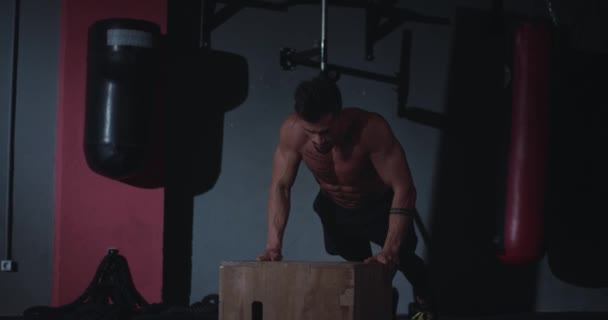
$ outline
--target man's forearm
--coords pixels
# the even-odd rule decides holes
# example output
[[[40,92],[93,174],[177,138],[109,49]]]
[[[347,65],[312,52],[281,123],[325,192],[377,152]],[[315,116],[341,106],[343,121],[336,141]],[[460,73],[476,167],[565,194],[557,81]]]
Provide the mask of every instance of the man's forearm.
[[[266,247],[268,249],[272,249],[281,250],[284,231],[287,223],[290,207],[290,200],[289,191],[287,188],[275,187],[271,192],[269,200],[268,217],[268,235]]]
[[[388,231],[383,248],[383,250],[395,253],[399,251],[402,241],[410,223],[411,223],[412,217],[401,214],[395,213],[389,213],[389,222]]]
[[[394,196],[389,214],[389,223],[388,230],[383,250],[393,252],[398,252],[405,235],[414,217],[415,211],[415,200],[416,196],[414,190],[408,188],[406,191],[396,190]]]

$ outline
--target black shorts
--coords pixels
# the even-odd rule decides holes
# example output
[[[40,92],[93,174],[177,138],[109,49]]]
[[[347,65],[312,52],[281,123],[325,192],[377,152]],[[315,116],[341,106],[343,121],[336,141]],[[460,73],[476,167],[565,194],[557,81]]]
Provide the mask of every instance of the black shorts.
[[[349,261],[362,261],[372,255],[370,242],[383,247],[388,230],[389,214],[393,196],[392,192],[380,197],[361,208],[355,209],[347,209],[338,205],[320,191],[314,202],[313,207],[319,216],[323,226],[325,248],[328,253],[334,255],[340,255]],[[412,222],[405,233],[400,252],[401,260],[414,253],[417,245],[417,237]]]

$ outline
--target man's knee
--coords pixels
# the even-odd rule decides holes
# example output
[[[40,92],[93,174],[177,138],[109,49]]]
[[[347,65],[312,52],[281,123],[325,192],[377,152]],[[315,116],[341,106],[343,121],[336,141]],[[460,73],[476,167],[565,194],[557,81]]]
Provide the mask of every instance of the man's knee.
[[[352,262],[361,262],[363,261],[372,255],[371,252],[368,252],[365,250],[343,249],[339,249],[334,251],[333,255],[338,255],[344,259],[344,260]]]
[[[325,250],[327,254],[334,256],[339,255],[340,253],[338,249],[335,245],[327,244],[326,242],[325,246]]]
[[[370,255],[366,255],[360,251],[356,250],[350,250],[333,245],[326,244],[325,247],[326,253],[333,256],[338,256],[342,257],[345,261],[357,262],[364,261]]]

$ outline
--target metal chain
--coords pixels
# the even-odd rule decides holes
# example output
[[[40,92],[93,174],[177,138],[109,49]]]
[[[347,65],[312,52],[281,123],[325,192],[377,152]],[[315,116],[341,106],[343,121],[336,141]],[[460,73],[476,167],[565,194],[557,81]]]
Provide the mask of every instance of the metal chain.
[[[555,27],[558,27],[558,24],[557,19],[555,13],[553,9],[553,5],[551,0],[545,0],[549,14]]]

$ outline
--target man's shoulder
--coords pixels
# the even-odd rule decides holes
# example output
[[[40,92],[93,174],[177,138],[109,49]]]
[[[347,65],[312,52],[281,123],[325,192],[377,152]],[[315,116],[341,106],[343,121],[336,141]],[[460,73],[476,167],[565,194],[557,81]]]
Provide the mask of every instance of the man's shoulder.
[[[280,134],[292,138],[299,136],[304,132],[299,120],[298,116],[294,113],[290,113],[285,117],[281,123],[280,128]]]
[[[347,107],[343,109],[343,112],[355,118],[363,120],[366,122],[370,122],[377,124],[386,124],[386,120],[381,114],[377,112],[364,109],[359,107],[354,106],[352,107]]]
[[[289,113],[288,115],[284,117],[281,123],[281,127],[280,125],[281,130],[285,129],[290,130],[294,129],[293,128],[297,123],[297,115],[294,113]]]
[[[360,124],[360,128],[365,132],[370,130],[375,131],[379,129],[390,129],[389,125],[387,121],[384,116],[377,112],[363,109],[358,107],[347,107],[349,108],[344,108],[344,112],[352,118],[355,122]]]
[[[306,137],[302,128],[298,121],[297,115],[295,113],[291,113],[285,117],[280,126],[280,142],[283,147],[288,149],[292,149],[295,151],[299,150],[299,149],[304,142]]]
[[[379,113],[360,109],[358,117],[360,126],[361,143],[370,149],[374,149],[393,142],[394,138],[391,127],[385,117]]]

